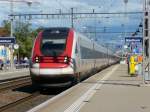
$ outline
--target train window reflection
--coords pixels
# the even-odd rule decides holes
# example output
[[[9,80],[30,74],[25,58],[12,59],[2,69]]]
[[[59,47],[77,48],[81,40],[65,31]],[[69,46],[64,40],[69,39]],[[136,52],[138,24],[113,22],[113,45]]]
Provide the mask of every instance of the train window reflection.
[[[56,56],[63,52],[65,50],[65,46],[66,40],[65,39],[63,40],[61,39],[60,41],[59,39],[55,40],[45,40],[43,39],[42,43],[41,50],[43,54],[43,55],[50,56]]]
[[[42,35],[41,46],[41,51],[43,55],[48,56],[57,56],[64,52],[64,51],[66,47],[66,42],[68,35],[68,30],[66,29],[59,29],[61,30],[57,29],[56,32],[54,28],[54,30],[48,29],[50,30],[45,30]]]

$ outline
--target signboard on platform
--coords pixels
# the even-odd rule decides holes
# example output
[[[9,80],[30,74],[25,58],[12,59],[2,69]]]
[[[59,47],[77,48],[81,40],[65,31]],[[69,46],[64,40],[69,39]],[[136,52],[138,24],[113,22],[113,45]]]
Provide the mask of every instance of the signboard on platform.
[[[0,37],[0,44],[14,44],[16,42],[15,37]]]
[[[125,42],[138,42],[142,43],[143,39],[140,37],[126,37],[125,40]]]
[[[141,54],[142,52],[142,48],[143,38],[141,37],[126,37],[125,40],[125,44],[128,45],[129,50],[127,51],[135,54]]]

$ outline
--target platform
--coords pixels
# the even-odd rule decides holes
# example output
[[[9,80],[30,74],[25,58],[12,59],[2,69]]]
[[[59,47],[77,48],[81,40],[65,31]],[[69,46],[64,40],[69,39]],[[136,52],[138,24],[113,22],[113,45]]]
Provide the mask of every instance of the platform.
[[[142,83],[142,76],[132,77],[129,76],[127,72],[127,65],[119,64],[110,67],[106,69],[84,81],[64,92],[36,107],[29,111],[30,112],[150,112],[150,98],[149,100],[150,92],[150,87],[146,86],[140,86]]]

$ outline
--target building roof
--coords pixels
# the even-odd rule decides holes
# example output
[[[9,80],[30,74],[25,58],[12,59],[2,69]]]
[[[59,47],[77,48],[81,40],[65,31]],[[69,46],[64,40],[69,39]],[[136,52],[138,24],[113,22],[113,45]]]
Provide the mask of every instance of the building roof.
[[[5,37],[9,36],[9,30],[8,32],[5,28],[1,27],[0,28],[0,37]]]

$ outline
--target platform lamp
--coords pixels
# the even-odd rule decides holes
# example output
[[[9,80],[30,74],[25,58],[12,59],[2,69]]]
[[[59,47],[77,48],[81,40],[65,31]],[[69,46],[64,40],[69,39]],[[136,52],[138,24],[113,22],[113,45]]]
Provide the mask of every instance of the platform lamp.
[[[138,33],[140,32],[139,28],[135,31]]]
[[[125,5],[125,21],[127,22],[129,20],[127,20],[127,4],[128,4],[128,0],[123,0]],[[126,28],[125,28],[125,32],[126,32]],[[126,36],[126,33],[124,34]],[[125,27],[125,26],[124,26]]]
[[[139,25],[139,28],[142,28],[143,26],[143,24],[141,22]]]

